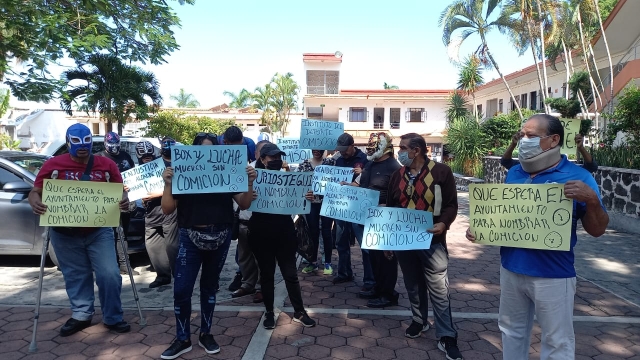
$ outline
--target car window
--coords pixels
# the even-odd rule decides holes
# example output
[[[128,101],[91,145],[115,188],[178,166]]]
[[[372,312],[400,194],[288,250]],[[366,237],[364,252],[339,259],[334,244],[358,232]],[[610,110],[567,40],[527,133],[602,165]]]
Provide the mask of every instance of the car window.
[[[19,181],[23,181],[23,179],[12,172],[2,167],[0,167],[0,189],[2,189],[6,183],[11,182]]]
[[[23,158],[12,158],[11,161],[17,165],[30,172],[35,175],[37,175],[42,166],[47,159],[41,158],[25,157]]]

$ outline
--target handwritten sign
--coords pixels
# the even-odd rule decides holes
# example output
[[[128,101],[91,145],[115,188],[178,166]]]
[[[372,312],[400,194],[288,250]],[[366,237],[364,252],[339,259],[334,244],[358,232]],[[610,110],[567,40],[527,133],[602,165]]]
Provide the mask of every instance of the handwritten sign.
[[[475,235],[477,243],[502,246],[548,250],[568,251],[570,247],[573,201],[565,197],[563,184],[518,185],[490,184],[476,185],[469,185],[470,202],[470,231]]]
[[[343,181],[350,183],[353,177],[353,168],[322,165],[314,167],[313,182],[313,193],[316,195],[325,195],[327,183],[335,183],[339,184]]]
[[[561,154],[576,154],[577,146],[576,148],[575,137],[580,131],[581,121],[580,119],[560,119],[563,125],[564,129],[564,141],[561,147]]]
[[[312,152],[308,149],[295,149],[291,150],[283,150],[285,153],[283,160],[287,161],[287,163],[292,164],[299,164],[308,159],[312,157]]]
[[[213,146],[201,145],[181,146],[172,147],[172,165],[174,169],[174,175],[172,181],[172,194],[244,192],[248,191],[248,177],[246,173],[247,161],[247,147],[243,145],[217,145]]]
[[[340,122],[315,120],[302,119],[301,128],[300,143],[299,147],[303,149],[322,150],[335,150],[337,144],[337,140],[340,135],[344,133],[344,123]]]
[[[123,183],[129,188],[128,197],[130,201],[135,201],[147,197],[149,193],[164,190],[164,181],[162,178],[162,174],[165,169],[165,164],[163,158],[159,158],[146,164],[143,164],[121,173],[123,179]]]
[[[47,205],[47,210],[40,218],[40,226],[77,227],[118,227],[120,219],[119,203],[122,199],[123,193],[123,184],[115,183],[45,179],[43,185],[42,202]]]
[[[257,198],[253,202],[248,210],[263,213],[293,215],[310,213],[310,202],[305,198],[305,194],[311,190],[311,184],[313,173],[309,172],[297,172],[295,173],[260,169],[256,169],[257,175],[253,188],[257,194]]]
[[[328,182],[326,185],[326,190],[320,213],[322,216],[364,225],[367,211],[371,207],[377,206],[379,201],[379,191],[332,183]]]
[[[376,250],[388,250],[393,251],[406,250],[429,249],[431,245],[433,234],[426,232],[427,229],[433,228],[433,214],[430,212],[400,208],[376,207],[372,207],[367,210],[363,239],[362,248]]]
[[[284,137],[282,138],[278,138],[276,143],[279,148],[283,151],[292,150],[296,150],[300,148],[299,146],[300,140],[299,138]]]

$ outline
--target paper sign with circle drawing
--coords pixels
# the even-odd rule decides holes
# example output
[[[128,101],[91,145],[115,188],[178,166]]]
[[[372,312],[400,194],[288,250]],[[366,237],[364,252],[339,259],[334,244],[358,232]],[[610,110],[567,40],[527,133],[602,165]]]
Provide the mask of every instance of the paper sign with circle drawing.
[[[326,191],[326,187],[328,182],[340,184],[342,181],[350,183],[353,178],[353,168],[347,167],[342,167],[323,165],[319,165],[314,168],[313,185],[313,193],[316,195],[324,195]]]
[[[326,217],[364,225],[367,212],[369,208],[379,205],[379,191],[332,183],[327,183],[325,195],[323,200],[320,214]]]
[[[43,185],[42,202],[47,205],[47,210],[40,218],[40,226],[79,227],[118,227],[120,219],[119,203],[122,199],[123,193],[123,184],[115,183],[45,179]]]
[[[305,194],[311,190],[311,186],[312,172],[286,172],[269,170],[257,169],[257,177],[254,183],[253,189],[257,193],[257,197],[252,203],[248,210],[255,212],[289,215],[305,214],[309,214],[311,202],[305,198]]]
[[[123,183],[129,188],[128,196],[130,201],[138,200],[146,197],[151,193],[161,191],[164,189],[164,181],[162,178],[162,174],[165,169],[165,164],[163,158],[159,158],[148,163],[137,166],[129,170],[122,172]]]
[[[561,146],[561,154],[576,154],[577,147],[575,141],[575,136],[579,133],[581,125],[581,119],[560,119],[564,128],[564,140]]]
[[[174,171],[172,182],[172,194],[178,194],[248,192],[248,176],[246,172],[247,162],[247,146],[243,145],[196,145],[194,146],[178,146],[172,147],[172,164]]]
[[[344,123],[335,121],[327,121],[302,119],[300,141],[299,148],[317,150],[334,150],[336,149],[338,137],[344,133]]]
[[[547,250],[569,251],[570,247],[573,204],[573,200],[564,197],[564,184],[520,184],[516,185],[506,184],[487,184],[477,185],[473,184],[469,186],[470,208],[470,231],[475,235],[477,243],[502,246]]]
[[[368,209],[365,220],[365,225],[363,238],[361,246],[364,249],[396,251],[406,250],[429,249],[431,245],[433,234],[427,232],[427,229],[433,228],[433,214],[430,212],[400,208],[378,207],[373,207]]]

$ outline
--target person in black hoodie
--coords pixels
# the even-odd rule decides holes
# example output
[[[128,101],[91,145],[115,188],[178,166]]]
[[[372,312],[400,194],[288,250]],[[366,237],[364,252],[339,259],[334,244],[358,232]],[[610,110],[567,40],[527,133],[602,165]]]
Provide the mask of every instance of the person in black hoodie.
[[[276,327],[274,309],[274,278],[276,261],[280,268],[294,312],[293,321],[301,323],[304,327],[313,327],[317,323],[309,317],[304,308],[300,286],[297,275],[296,260],[297,242],[293,219],[290,215],[268,214],[254,211],[249,222],[248,230],[249,234],[248,241],[258,263],[260,274],[260,280],[266,312],[264,317],[263,326],[267,329],[272,329]],[[260,150],[260,157],[256,163],[256,168],[261,169],[280,171],[283,165],[282,156],[286,154],[274,144],[268,142]]]

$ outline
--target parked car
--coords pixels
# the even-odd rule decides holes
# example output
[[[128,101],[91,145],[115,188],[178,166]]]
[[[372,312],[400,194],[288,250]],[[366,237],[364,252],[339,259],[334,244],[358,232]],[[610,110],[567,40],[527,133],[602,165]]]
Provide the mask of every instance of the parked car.
[[[161,145],[159,140],[156,138],[136,137],[130,136],[121,136],[121,149],[130,154],[135,162],[136,158],[135,151],[135,145],[141,141],[149,141],[154,145],[156,156],[160,156],[160,149]],[[55,156],[69,152],[68,151],[65,139],[59,139],[51,142],[36,152],[45,155]],[[97,136],[93,136],[93,146],[92,151],[94,154],[104,150],[104,136]]]
[[[46,228],[39,226],[39,217],[33,213],[27,199],[35,181],[36,176],[42,165],[50,156],[28,152],[14,151],[0,151],[0,230],[0,255],[40,255],[42,252],[43,238]],[[127,238],[129,246],[129,253],[145,251],[144,242],[144,208],[137,207],[131,214],[132,218],[127,234]],[[57,259],[51,245],[47,254],[57,266]]]

